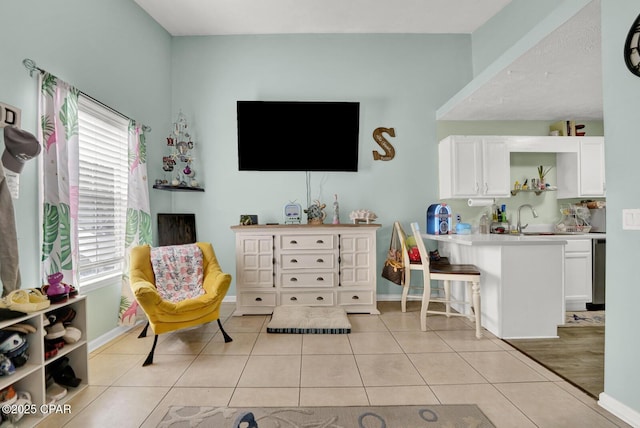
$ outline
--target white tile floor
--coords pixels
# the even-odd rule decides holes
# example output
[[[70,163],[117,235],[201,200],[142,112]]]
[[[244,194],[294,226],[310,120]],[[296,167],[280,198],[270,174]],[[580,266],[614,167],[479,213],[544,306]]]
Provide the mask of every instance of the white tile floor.
[[[599,407],[595,400],[485,331],[485,336],[479,340],[475,338],[473,324],[466,319],[429,316],[427,333],[420,331],[418,302],[409,302],[407,313],[400,312],[400,302],[379,302],[380,316],[351,314],[352,333],[331,335],[266,334],[269,316],[232,317],[235,304],[223,304],[221,315],[225,329],[234,340],[225,344],[216,322],[194,329],[159,336],[153,365],[142,368],[142,363],[151,347],[153,336],[137,339],[142,325],[91,353],[89,363],[89,386],[71,400],[72,414],[53,415],[43,421],[38,427],[155,427],[171,405],[229,406],[330,406],[397,405],[475,403],[499,427],[629,427],[625,423]]]

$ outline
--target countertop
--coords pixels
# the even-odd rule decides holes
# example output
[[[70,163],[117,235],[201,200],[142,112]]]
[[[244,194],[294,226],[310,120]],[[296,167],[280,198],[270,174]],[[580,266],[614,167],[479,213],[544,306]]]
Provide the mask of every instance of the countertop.
[[[606,234],[602,233],[569,234],[539,235],[523,235],[501,234],[481,234],[459,235],[455,234],[447,235],[432,235],[423,233],[422,238],[442,242],[449,242],[464,245],[488,246],[495,245],[505,246],[524,245],[565,245],[568,240],[585,239],[606,239]]]

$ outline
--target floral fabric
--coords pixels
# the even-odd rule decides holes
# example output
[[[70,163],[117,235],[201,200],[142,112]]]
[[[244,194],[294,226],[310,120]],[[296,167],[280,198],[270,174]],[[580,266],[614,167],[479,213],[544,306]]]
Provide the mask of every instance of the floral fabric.
[[[202,252],[196,244],[188,244],[184,245],[180,245],[156,247],[151,249],[151,261],[156,280],[156,287],[163,299],[176,303],[188,299],[194,298],[204,294],[203,283],[203,257]]]

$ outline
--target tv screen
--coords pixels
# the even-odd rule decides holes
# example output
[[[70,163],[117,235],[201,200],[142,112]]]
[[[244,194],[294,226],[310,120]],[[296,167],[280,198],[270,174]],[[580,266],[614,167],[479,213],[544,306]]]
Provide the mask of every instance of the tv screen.
[[[358,171],[359,127],[359,102],[315,102],[293,101],[237,101],[238,163],[239,171],[333,171],[354,172]]]

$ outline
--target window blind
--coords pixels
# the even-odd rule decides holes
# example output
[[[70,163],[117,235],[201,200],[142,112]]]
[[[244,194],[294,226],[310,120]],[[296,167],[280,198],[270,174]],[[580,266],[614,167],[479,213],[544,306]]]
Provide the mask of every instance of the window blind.
[[[80,287],[122,274],[124,258],[124,245],[126,221],[127,189],[128,120],[90,99],[80,95],[78,108],[79,128],[79,191],[78,224],[79,275]]]

